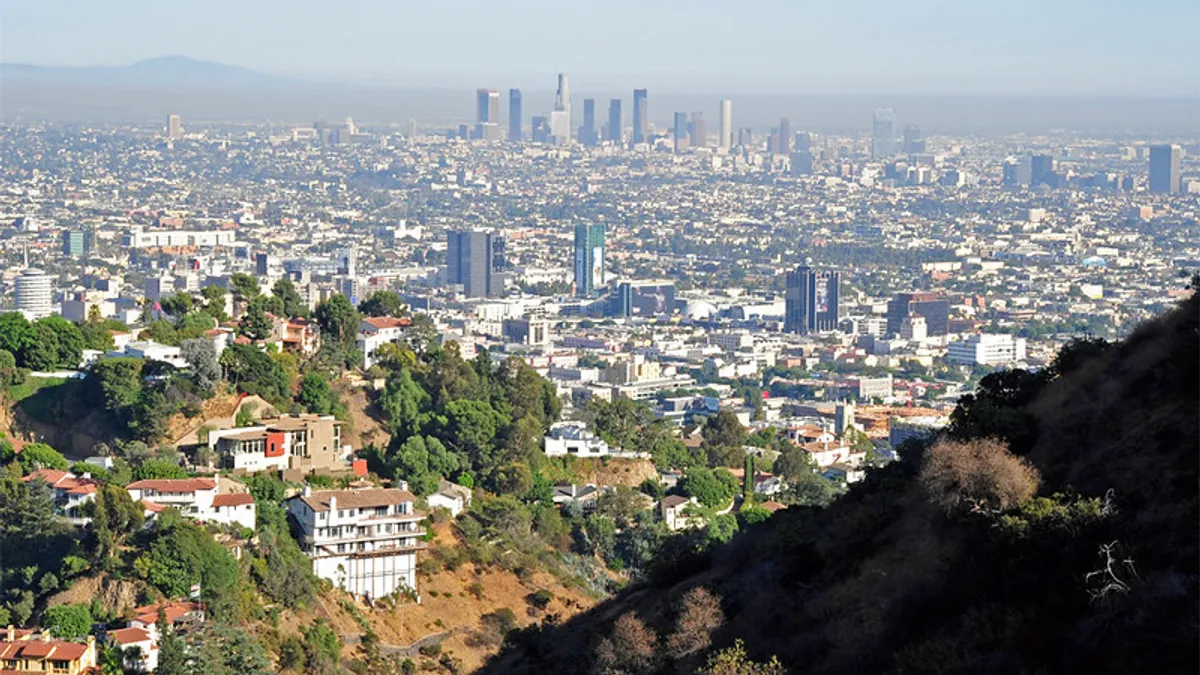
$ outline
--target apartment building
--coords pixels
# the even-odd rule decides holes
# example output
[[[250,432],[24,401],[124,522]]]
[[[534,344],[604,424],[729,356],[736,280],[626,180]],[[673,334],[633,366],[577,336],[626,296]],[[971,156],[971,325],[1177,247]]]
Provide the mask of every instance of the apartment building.
[[[397,344],[405,342],[408,329],[411,325],[411,319],[407,317],[368,317],[361,320],[357,340],[357,345],[364,355],[364,368],[368,368],[376,362],[376,350],[384,344]]]
[[[207,444],[217,454],[221,467],[248,472],[294,470],[305,474],[322,470],[338,470],[346,467],[347,458],[351,451],[350,446],[341,444],[341,422],[328,415],[287,415],[276,418],[260,420],[259,425],[210,431]]]
[[[415,496],[406,490],[365,487],[343,490],[314,491],[306,487],[303,492],[287,501],[288,513],[298,527],[300,548],[312,558],[314,574],[353,594],[373,600],[406,588],[415,591],[417,583],[416,573],[417,551],[425,547],[420,522],[426,515],[414,510]]]

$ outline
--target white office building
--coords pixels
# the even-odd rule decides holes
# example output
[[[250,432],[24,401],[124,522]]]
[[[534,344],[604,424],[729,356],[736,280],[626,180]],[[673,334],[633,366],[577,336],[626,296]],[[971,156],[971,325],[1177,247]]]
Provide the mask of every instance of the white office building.
[[[419,523],[426,515],[414,510],[415,496],[405,490],[368,488],[343,490],[313,491],[307,486],[303,493],[287,501],[288,512],[300,528],[299,545],[312,560],[314,573],[346,591],[373,600],[391,595],[401,589],[417,589],[416,571],[417,551],[425,547],[421,539],[424,533]]]
[[[953,363],[968,365],[1005,365],[1024,360],[1026,356],[1026,340],[1007,334],[980,334],[972,334],[968,339],[952,342],[948,345],[947,360]]]
[[[236,238],[236,232],[232,230],[147,230],[139,226],[132,226],[124,235],[122,241],[123,246],[127,248],[180,247],[205,247],[232,246]]]
[[[53,312],[54,283],[55,277],[35,268],[27,268],[15,280],[16,309],[31,320],[49,316]]]

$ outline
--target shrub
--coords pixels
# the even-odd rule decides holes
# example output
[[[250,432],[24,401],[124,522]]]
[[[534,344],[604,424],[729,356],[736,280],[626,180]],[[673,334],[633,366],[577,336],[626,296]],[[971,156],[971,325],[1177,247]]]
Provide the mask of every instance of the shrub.
[[[997,512],[1014,507],[1032,497],[1036,493],[1040,475],[1030,464],[1010,453],[1000,441],[993,439],[983,439],[964,442],[941,440],[928,449],[920,475],[920,481],[933,502],[949,513],[972,511]]]
[[[632,612],[628,612],[617,619],[609,636],[601,640],[595,651],[596,664],[602,672],[620,672],[639,673],[655,671],[658,663],[658,635]]]
[[[679,604],[679,613],[676,623],[675,631],[666,641],[667,656],[672,659],[682,659],[705,650],[711,645],[711,633],[723,625],[725,618],[719,599],[704,587],[697,587],[688,591],[682,598]]]
[[[553,598],[554,596],[552,592],[546,589],[541,589],[528,595],[526,599],[530,604],[540,609],[545,609]]]

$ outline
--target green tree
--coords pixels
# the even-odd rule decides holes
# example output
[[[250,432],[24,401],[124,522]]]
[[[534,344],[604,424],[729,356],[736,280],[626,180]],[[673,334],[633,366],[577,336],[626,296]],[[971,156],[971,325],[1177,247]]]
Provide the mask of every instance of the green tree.
[[[201,289],[201,295],[204,301],[204,306],[203,311],[209,315],[218,322],[224,322],[229,318],[225,311],[225,307],[226,289],[215,285],[210,285]]]
[[[419,432],[426,419],[432,400],[428,392],[413,379],[411,369],[403,368],[388,378],[384,391],[379,397],[379,405],[384,414],[389,431],[402,439]]]
[[[186,646],[183,640],[168,623],[164,612],[160,609],[157,625],[159,636],[159,650],[157,666],[154,675],[188,675],[188,661],[186,651]]]
[[[32,324],[19,312],[0,313],[0,348],[13,354],[17,359],[19,366],[28,367],[22,359],[24,354],[38,339]]]
[[[165,297],[160,299],[159,304],[163,312],[173,317],[178,318],[191,311],[194,305],[194,300],[190,294],[184,292],[180,292],[173,295]]]
[[[82,352],[87,346],[83,333],[77,325],[59,316],[52,316],[40,319],[34,324],[40,334],[44,332],[43,328],[48,328],[54,335],[54,343],[57,349],[55,360],[57,366],[65,368],[78,368],[82,358]]]
[[[703,506],[710,508],[718,508],[727,506],[735,494],[737,487],[737,479],[733,474],[723,468],[719,468],[714,470],[701,467],[697,467],[688,471],[679,482],[680,489],[685,496],[696,498]]]
[[[230,289],[236,298],[247,302],[257,297],[262,293],[257,279],[249,275],[242,273],[233,273],[230,278]]]
[[[805,475],[814,473],[816,466],[809,453],[797,446],[789,445],[776,459],[772,468],[774,473],[782,477],[789,482],[794,481]]]
[[[35,337],[35,341],[25,349],[22,355],[25,367],[35,371],[48,371],[56,369],[59,365],[60,348],[57,334],[53,328],[43,323],[34,323],[33,328]],[[77,361],[71,365],[79,365]]]
[[[390,291],[376,291],[368,298],[359,303],[358,310],[362,315],[373,317],[402,317],[408,314],[408,307],[397,293]]]
[[[335,414],[342,407],[338,395],[330,387],[327,377],[315,372],[310,371],[301,379],[296,400],[310,412],[323,415]]]
[[[359,313],[344,295],[339,294],[331,297],[318,305],[315,312],[315,317],[321,329],[323,339],[331,340],[346,345],[355,345],[360,319]]]
[[[110,483],[104,483],[98,489],[95,497],[87,508],[92,518],[90,528],[96,539],[95,559],[101,562],[118,552],[119,546],[124,539],[140,530],[144,520],[144,511],[141,505],[134,503],[128,491],[117,485]]]
[[[740,422],[735,414],[728,410],[720,410],[717,415],[708,418],[702,430],[704,441],[704,446],[709,458],[709,464],[713,466],[738,466],[744,461],[744,446],[746,442],[746,429]]]
[[[253,395],[258,395],[274,403],[280,403],[291,398],[291,380],[281,364],[270,356],[252,345],[239,345],[235,344],[224,350],[220,358],[221,363],[225,370],[226,379],[235,385],[242,392]]]
[[[291,279],[285,276],[280,278],[272,287],[272,296],[278,298],[282,304],[282,312],[287,318],[302,317],[307,315],[308,309]]]
[[[67,605],[60,605],[49,608],[43,613],[41,623],[43,628],[50,630],[55,637],[68,640],[76,640],[86,637],[91,631],[93,619],[88,605],[80,604],[69,604]]]
[[[252,340],[264,340],[272,334],[273,324],[264,311],[264,303],[258,302],[256,297],[255,301],[250,302],[238,325],[238,333]]]
[[[150,545],[144,554],[148,559],[146,569],[147,581],[169,597],[183,597],[188,595],[193,584],[200,584],[203,599],[210,603],[213,612],[219,616],[229,616],[239,580],[238,564],[229,551],[215,541],[207,532],[177,515],[165,513],[159,516],[155,528],[149,535]]]
[[[460,468],[459,457],[450,451],[435,437],[423,437],[414,435],[397,448],[393,462],[394,475],[408,481],[413,492],[419,496],[424,496],[436,491],[439,479],[450,475]]]
[[[340,660],[341,642],[336,632],[322,619],[318,619],[316,622],[302,629],[304,650],[308,673],[335,673]]]
[[[180,345],[181,355],[188,364],[198,387],[204,391],[209,391],[221,376],[221,372],[215,347],[212,341],[204,338],[198,338],[183,341]]]
[[[41,468],[65,471],[69,470],[69,463],[63,455],[49,445],[42,443],[31,443],[24,446],[17,458],[24,471],[28,473]]]
[[[98,360],[90,366],[88,381],[91,383],[107,411],[116,413],[134,404],[140,394],[142,386],[142,370],[145,364],[143,359],[121,357]]]

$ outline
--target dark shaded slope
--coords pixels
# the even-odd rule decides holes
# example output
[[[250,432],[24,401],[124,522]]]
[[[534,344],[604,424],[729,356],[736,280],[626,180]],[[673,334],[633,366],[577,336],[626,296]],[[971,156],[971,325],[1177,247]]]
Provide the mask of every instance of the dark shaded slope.
[[[1042,471],[1041,497],[1004,516],[949,517],[932,506],[916,482],[916,462],[897,463],[877,472],[826,511],[789,510],[746,532],[705,559],[674,561],[648,585],[629,591],[568,623],[514,636],[507,650],[482,670],[497,673],[581,672],[594,662],[591,653],[617,617],[632,611],[665,638],[673,630],[675,603],[688,588],[703,584],[722,597],[727,623],[712,636],[718,648],[740,637],[753,657],[776,655],[792,672],[815,673],[1067,673],[1196,672],[1200,618],[1197,605],[1200,513],[1198,509],[1200,413],[1200,298],[1194,296],[1177,309],[1145,325],[1119,345],[1083,350],[1063,362],[1063,374],[1048,383],[1030,377],[1020,408],[1035,420],[1027,457]],[[702,654],[686,662],[664,663],[658,672],[693,672]]]

